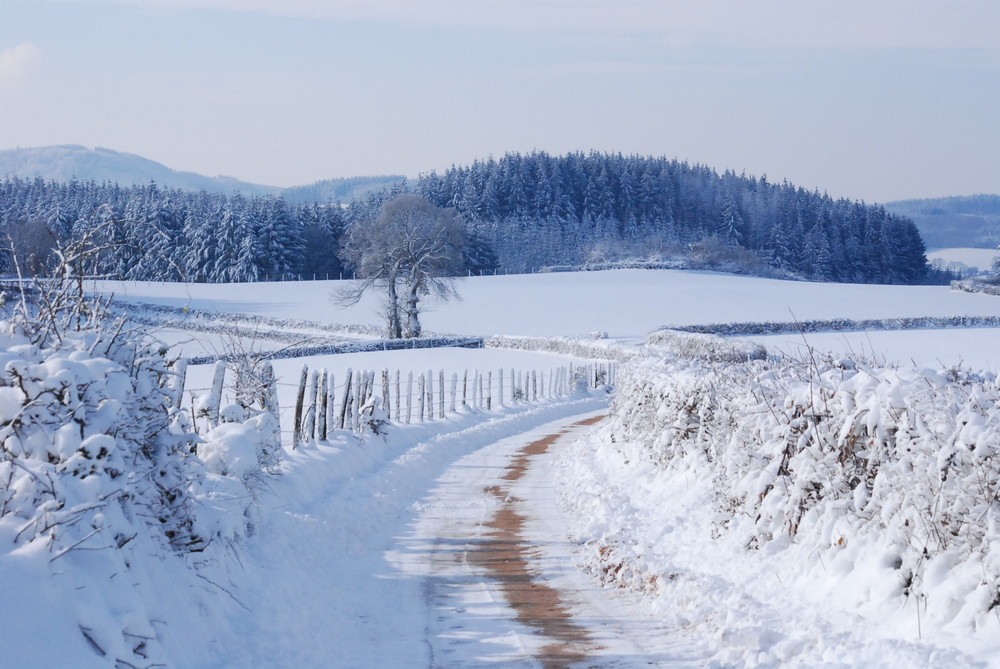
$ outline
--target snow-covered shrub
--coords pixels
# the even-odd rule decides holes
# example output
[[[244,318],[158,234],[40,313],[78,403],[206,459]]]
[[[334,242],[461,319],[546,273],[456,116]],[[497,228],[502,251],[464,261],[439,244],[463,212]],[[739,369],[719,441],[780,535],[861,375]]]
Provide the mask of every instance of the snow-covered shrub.
[[[718,335],[723,337],[844,331],[903,330],[924,328],[973,327],[1000,327],[1000,316],[974,316],[964,315],[960,316],[899,317],[878,319],[853,319],[843,318],[823,320],[810,320],[775,322],[771,321],[755,322],[736,322],[694,325],[682,325],[663,328],[683,332]],[[952,288],[977,291],[965,285],[989,285],[979,282],[952,282]]]
[[[588,358],[615,360],[619,361],[629,359],[637,352],[632,348],[622,346],[604,336],[604,333],[594,333],[588,337],[538,337],[497,335],[487,338],[484,342],[484,347],[549,352]]]
[[[60,610],[49,629],[31,630],[25,646],[53,643],[49,666],[65,663],[65,656],[94,653],[110,666],[160,666],[166,658],[160,636],[184,625],[161,608],[168,587],[182,587],[196,599],[194,570],[211,572],[220,562],[219,552],[210,549],[217,539],[223,546],[246,534],[246,491],[238,479],[213,475],[196,455],[197,448],[219,449],[214,437],[201,444],[185,413],[176,408],[179,368],[164,356],[167,349],[106,311],[107,302],[89,298],[72,272],[88,249],[60,249],[62,278],[39,282],[33,294],[25,293],[0,322],[0,556],[7,576],[29,570],[33,576],[13,589],[5,582],[5,606],[31,614],[49,598],[58,597]],[[2,651],[5,661],[25,667],[17,649],[5,644]],[[93,666],[81,657],[77,666]]]
[[[380,435],[385,433],[390,423],[390,418],[387,410],[383,407],[381,399],[372,394],[365,403],[361,406],[359,411],[360,415],[359,421],[362,432],[370,433],[374,435]]]
[[[951,281],[950,286],[953,290],[958,290],[975,293],[982,293],[992,295],[1000,295],[1000,279],[995,270],[988,281],[972,279],[967,279],[956,281]]]
[[[758,360],[766,357],[766,350],[763,346],[749,342],[728,340],[716,335],[692,333],[669,329],[652,332],[647,338],[647,346],[666,350],[675,355],[686,358],[694,358],[712,361],[743,362],[750,360]]]
[[[663,477],[685,472],[712,484],[717,507],[715,533],[736,536],[748,550],[785,551],[796,545],[802,555],[832,562],[846,545],[854,545],[849,573],[878,575],[879,588],[866,590],[871,599],[918,601],[925,611],[924,625],[989,625],[1000,602],[1000,387],[995,377],[956,370],[878,369],[847,360],[787,361],[763,360],[734,365],[687,359],[665,359],[628,363],[619,375],[617,396],[600,440],[604,447],[621,452],[624,463],[653,463]]]

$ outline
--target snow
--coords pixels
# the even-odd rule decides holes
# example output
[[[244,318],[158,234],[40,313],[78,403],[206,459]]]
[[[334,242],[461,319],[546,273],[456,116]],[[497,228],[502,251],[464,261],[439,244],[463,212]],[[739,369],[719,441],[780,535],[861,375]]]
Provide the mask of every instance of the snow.
[[[989,273],[998,254],[997,249],[970,248],[948,248],[931,251],[926,254],[929,261],[941,260],[947,269],[951,263],[958,263],[970,268],[976,268],[983,273]]]
[[[25,520],[0,516],[0,582],[6,602],[0,621],[0,657],[13,666],[112,667],[146,639],[151,662],[180,667],[538,666],[547,639],[505,599],[501,586],[468,554],[491,540],[490,516],[508,506],[522,515],[535,575],[559,593],[586,641],[568,645],[587,654],[587,666],[805,666],[850,667],[1000,666],[1000,623],[990,608],[998,572],[994,503],[986,503],[1000,431],[991,374],[939,369],[964,361],[979,370],[998,371],[994,328],[807,334],[823,372],[811,382],[784,374],[774,361],[727,362],[679,358],[670,334],[641,347],[647,335],[663,326],[769,320],[1000,315],[1000,298],[933,287],[832,285],[677,271],[620,271],[467,278],[458,285],[463,301],[432,305],[423,322],[427,331],[473,335],[571,336],[551,352],[499,349],[427,349],[275,360],[284,448],[277,475],[263,472],[258,460],[267,420],[224,409],[225,422],[200,436],[197,483],[191,490],[194,531],[214,538],[204,552],[179,556],[145,534],[126,546],[59,552],[97,528],[134,531],[145,523],[112,504],[95,510],[59,544],[15,540]],[[526,444],[609,410],[603,391],[481,409],[465,407],[443,419],[392,425],[381,435],[334,431],[329,439],[290,450],[291,410],[303,364],[345,378],[347,368],[453,375],[502,370],[551,370],[623,342],[637,347],[618,358],[624,375],[609,420],[595,428],[575,427],[530,463],[517,482],[505,477]],[[52,357],[5,333],[0,358],[7,372],[31,376],[30,390],[42,399],[68,388],[105,395],[85,404],[91,431],[85,435],[56,425],[11,443],[83,467],[79,451],[111,451],[134,391],[118,363],[77,350]],[[334,324],[380,324],[374,301],[343,310],[328,300],[336,281],[231,285],[107,284],[119,299]],[[839,490],[835,457],[810,445],[804,425],[840,445],[863,433],[871,441],[909,438],[912,450],[901,462],[886,456],[871,485]],[[916,540],[932,536],[924,512],[929,493],[960,527],[956,538],[921,557]],[[174,434],[184,434],[182,417],[209,392],[212,365],[192,365]],[[226,344],[225,335],[188,332],[172,324],[167,334],[188,353]],[[5,424],[24,410],[25,393],[14,383],[0,385],[0,416]],[[109,481],[69,477],[72,504],[109,492]],[[749,337],[751,342],[800,355],[801,336]],[[780,455],[791,434],[803,445],[784,475]],[[809,423],[814,396],[829,403],[829,418]],[[828,483],[831,494],[811,502],[812,481]],[[934,487],[944,470],[963,485]],[[914,568],[909,597],[900,567]],[[782,530],[793,517],[800,529],[795,538]],[[31,489],[30,476],[4,495]],[[878,359],[901,362],[898,370],[881,368]],[[71,414],[53,398],[46,410]],[[859,458],[872,458],[873,445],[858,448]]]
[[[499,334],[548,336],[575,335],[604,331],[614,338],[639,338],[662,326],[712,323],[847,318],[854,319],[967,315],[1000,316],[1000,302],[987,296],[966,294],[941,286],[899,286],[798,282],[672,270],[614,270],[466,278],[456,285],[462,300],[431,305],[421,319],[427,332],[480,336]],[[357,323],[382,325],[375,296],[351,308],[337,307],[330,298],[339,282],[307,282],[210,285],[106,282],[100,286],[120,299],[202,309],[238,312],[317,321],[323,323]]]
[[[248,573],[242,593],[247,608],[232,621],[235,630],[244,630],[227,666],[322,666],[355,667],[430,666],[425,627],[431,615],[424,594],[425,583],[392,563],[402,549],[400,541],[425,504],[422,498],[454,461],[502,439],[601,406],[605,400],[596,398],[536,407],[523,406],[484,421],[471,413],[457,417],[444,431],[432,425],[391,430],[386,440],[376,438],[362,445],[350,436],[289,455],[284,476],[273,483],[273,494],[264,499],[258,540],[251,543],[246,560]],[[476,469],[476,455],[463,465]]]
[[[750,340],[766,347],[769,351],[800,358],[808,355],[810,350],[841,356],[865,358],[890,363],[936,368],[963,366],[973,369],[1000,372],[1000,351],[996,345],[1000,338],[1000,329],[996,328],[940,329],[917,329],[913,330],[821,333],[811,333],[803,335],[783,335],[753,336]]]

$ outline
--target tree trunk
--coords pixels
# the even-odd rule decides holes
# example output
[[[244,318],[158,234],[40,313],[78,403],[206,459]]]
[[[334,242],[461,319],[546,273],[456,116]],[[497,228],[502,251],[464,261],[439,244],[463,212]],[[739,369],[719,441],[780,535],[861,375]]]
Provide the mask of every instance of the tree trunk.
[[[399,303],[396,286],[396,280],[394,277],[387,280],[387,287],[388,295],[386,308],[388,335],[390,339],[402,339],[402,330],[399,309]]]
[[[418,304],[421,285],[418,277],[411,276],[407,286],[406,311],[407,322],[406,333],[406,338],[415,338],[421,336],[421,326],[419,320]]]

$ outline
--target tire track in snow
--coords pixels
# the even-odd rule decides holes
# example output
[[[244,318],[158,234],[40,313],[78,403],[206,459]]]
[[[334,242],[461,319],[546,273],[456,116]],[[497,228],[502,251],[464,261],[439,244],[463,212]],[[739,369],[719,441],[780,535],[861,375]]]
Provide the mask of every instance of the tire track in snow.
[[[534,655],[545,667],[561,667],[585,661],[595,644],[587,630],[575,623],[560,592],[540,579],[531,566],[533,555],[532,544],[523,536],[526,517],[515,509],[521,500],[510,495],[510,486],[494,485],[484,491],[502,501],[502,506],[496,510],[487,525],[491,530],[486,541],[473,545],[466,554],[470,563],[482,568],[499,584],[505,599],[515,612],[519,621],[551,640]],[[544,454],[555,441],[573,429],[594,424],[604,419],[602,414],[573,424],[568,428],[534,441],[522,448],[508,466],[501,478],[511,484],[520,481],[526,473],[531,457]]]
[[[691,668],[705,666],[705,644],[698,644],[668,628],[625,593],[609,590],[576,566],[581,548],[566,535],[568,520],[559,506],[554,461],[560,448],[602,417],[595,411],[509,436],[457,460],[437,481],[432,493],[419,504],[420,514],[387,557],[402,573],[421,577],[426,605],[425,637],[430,649],[430,665],[438,669],[478,667],[599,667],[603,669],[660,666]]]

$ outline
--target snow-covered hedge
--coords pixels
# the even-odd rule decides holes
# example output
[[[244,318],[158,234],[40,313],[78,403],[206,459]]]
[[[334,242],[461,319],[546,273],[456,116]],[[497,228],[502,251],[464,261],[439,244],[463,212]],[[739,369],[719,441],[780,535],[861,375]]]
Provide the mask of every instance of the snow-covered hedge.
[[[647,345],[656,349],[662,349],[683,358],[699,359],[712,361],[741,362],[764,359],[768,354],[763,346],[748,342],[727,340],[716,335],[694,333],[675,330],[659,330],[647,336]]]
[[[137,304],[116,300],[110,304],[114,311],[127,316],[132,321],[150,323],[160,325],[166,324],[187,329],[210,331],[225,331],[226,327],[239,326],[256,331],[262,327],[277,331],[319,331],[335,335],[350,336],[381,337],[384,333],[384,329],[375,326],[354,324],[330,325],[304,320],[263,316],[258,314],[222,313],[216,311],[152,304]]]
[[[259,463],[264,443],[276,426],[261,425],[261,416],[240,416],[241,424],[222,424],[201,437],[191,430],[186,414],[177,408],[183,365],[170,365],[163,348],[123,320],[108,320],[107,305],[57,287],[41,287],[37,303],[18,302],[0,326],[0,581],[7,613],[0,614],[0,655],[9,666],[160,666],[171,657],[182,657],[185,643],[198,643],[199,618],[191,610],[209,611],[201,598],[225,597],[226,566],[239,542],[252,528],[253,499],[263,471]]]
[[[595,333],[588,337],[542,337],[495,335],[484,340],[484,347],[557,353],[584,358],[624,361],[636,355],[636,349],[622,346],[612,340],[607,339],[604,333]]]
[[[971,279],[952,281],[950,285],[952,289],[975,293],[982,293],[992,295],[1000,295],[1000,285],[993,280],[987,281]]]
[[[365,341],[342,344],[330,344],[306,346],[292,346],[271,352],[262,352],[262,358],[270,360],[323,355],[368,352],[434,348],[445,347],[483,348],[483,339],[472,337],[427,337],[405,339],[384,339],[376,341]],[[232,362],[238,358],[239,354],[232,355],[202,356],[190,358],[190,364],[208,364],[219,361]]]
[[[773,556],[790,552],[800,556],[802,572],[814,567],[834,570],[840,590],[854,593],[863,604],[919,605],[916,619],[925,632],[933,627],[960,630],[996,628],[1000,593],[1000,387],[995,377],[954,370],[874,369],[846,360],[808,364],[770,360],[731,365],[694,360],[638,361],[623,366],[611,415],[599,436],[599,448],[619,453],[622,467],[654,467],[651,475],[683,490],[697,481],[714,489],[716,536],[735,537],[735,544]],[[644,587],[664,574],[640,574],[648,553],[623,558],[619,548],[601,546],[600,560],[615,560],[598,570],[607,576],[621,573],[624,558],[634,582]],[[647,509],[641,513],[662,513],[663,509]]]
[[[841,331],[892,330],[927,328],[970,327],[1000,327],[1000,317],[990,316],[953,316],[951,317],[906,317],[879,319],[851,319],[809,320],[789,322],[761,322],[723,323],[664,327],[675,331],[726,336],[742,336]]]
[[[674,259],[670,260],[626,260],[607,262],[590,262],[578,265],[558,265],[546,266],[539,268],[538,273],[593,271],[600,271],[626,269],[673,270],[687,269],[688,264],[685,259]]]

